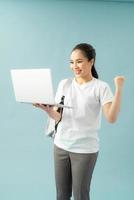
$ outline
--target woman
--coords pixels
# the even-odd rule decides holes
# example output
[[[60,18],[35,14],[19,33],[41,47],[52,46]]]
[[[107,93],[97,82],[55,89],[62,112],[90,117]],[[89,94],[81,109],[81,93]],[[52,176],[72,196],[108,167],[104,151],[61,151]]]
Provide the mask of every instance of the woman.
[[[99,150],[99,144],[98,131],[100,127],[101,115],[101,111],[102,109],[106,118],[110,123],[114,123],[117,119],[118,114],[120,109],[122,90],[124,80],[124,76],[118,76],[114,78],[115,86],[115,92],[114,97],[109,86],[107,83],[99,79],[95,67],[95,59],[96,55],[95,50],[90,44],[82,43],[74,47],[71,53],[71,60],[70,64],[72,69],[74,73],[74,77],[71,82],[66,93],[64,103],[67,105],[72,106],[72,109],[63,108],[62,116],[55,108],[47,106],[40,104],[35,104],[35,106],[40,108],[47,112],[50,117],[54,119],[57,123],[59,122],[54,140],[54,149],[55,171],[56,184],[57,196],[57,200],[70,200],[73,192],[74,200],[89,200],[90,185],[93,172],[97,158]],[[58,104],[61,100],[63,93],[63,91],[66,80],[62,80],[59,85],[56,95],[56,101]]]

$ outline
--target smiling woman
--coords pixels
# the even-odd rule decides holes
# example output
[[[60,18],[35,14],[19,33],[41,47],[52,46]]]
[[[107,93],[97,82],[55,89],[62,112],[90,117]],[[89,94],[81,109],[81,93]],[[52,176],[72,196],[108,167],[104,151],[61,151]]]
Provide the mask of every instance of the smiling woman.
[[[98,76],[97,72],[95,68],[95,60],[96,54],[95,50],[92,46],[88,44],[89,45],[85,44],[79,44],[75,46],[72,51],[71,58],[71,62],[70,60],[72,70],[78,75],[84,70],[87,73],[84,75],[88,75],[87,79],[88,77],[89,79],[89,75],[91,75],[91,72],[93,77],[98,78]],[[84,69],[83,67],[84,65]]]
[[[117,76],[115,79],[115,95],[113,95],[111,90],[108,84],[102,80],[98,79],[98,75],[95,66],[95,59],[96,55],[95,50],[90,44],[85,43],[81,43],[74,47],[71,53],[70,66],[74,73],[74,77],[65,95],[65,101],[66,105],[71,105],[73,109],[64,109],[61,118],[61,114],[51,107],[45,106],[38,104],[38,108],[39,107],[48,113],[48,115],[52,118],[57,122],[59,121],[56,134],[54,140],[54,150],[55,170],[55,174],[57,194],[57,200],[70,200],[73,192],[74,200],[88,200],[91,198],[89,196],[91,180],[96,161],[98,156],[99,150],[99,145],[98,130],[100,129],[101,115],[101,110],[103,109],[104,114],[107,120],[112,123],[116,121],[120,109],[122,89],[124,80],[124,76]],[[60,81],[57,91],[55,99],[58,104],[63,96],[64,90],[64,85],[67,79]]]

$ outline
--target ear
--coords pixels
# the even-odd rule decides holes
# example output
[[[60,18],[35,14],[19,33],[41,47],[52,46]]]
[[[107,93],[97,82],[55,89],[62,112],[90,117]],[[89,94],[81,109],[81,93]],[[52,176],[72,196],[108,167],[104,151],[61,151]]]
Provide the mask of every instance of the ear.
[[[93,58],[90,60],[91,62],[92,67],[94,63],[94,58]]]
[[[90,61],[89,59],[90,66],[92,67],[94,63],[94,59],[93,57]]]

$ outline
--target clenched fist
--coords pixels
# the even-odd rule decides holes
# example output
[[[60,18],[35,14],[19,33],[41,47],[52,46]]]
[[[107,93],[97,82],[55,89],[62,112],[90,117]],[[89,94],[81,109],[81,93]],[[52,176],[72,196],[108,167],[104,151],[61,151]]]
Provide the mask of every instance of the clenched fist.
[[[116,89],[122,89],[125,79],[125,77],[123,76],[116,76],[114,79],[114,81]]]

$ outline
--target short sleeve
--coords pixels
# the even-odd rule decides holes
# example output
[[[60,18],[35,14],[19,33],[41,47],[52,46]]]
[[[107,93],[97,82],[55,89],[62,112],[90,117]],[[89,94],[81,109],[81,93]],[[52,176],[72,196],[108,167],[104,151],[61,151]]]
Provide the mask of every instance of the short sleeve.
[[[63,88],[65,80],[61,80],[58,85],[55,97],[55,103],[60,103],[61,99],[61,98],[63,95]]]
[[[113,94],[111,90],[111,89],[108,84],[104,82],[104,83],[100,88],[100,102],[102,106],[107,103],[110,102],[114,101],[113,100]]]

